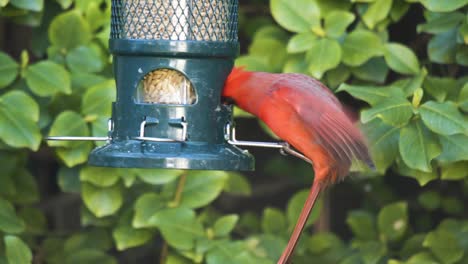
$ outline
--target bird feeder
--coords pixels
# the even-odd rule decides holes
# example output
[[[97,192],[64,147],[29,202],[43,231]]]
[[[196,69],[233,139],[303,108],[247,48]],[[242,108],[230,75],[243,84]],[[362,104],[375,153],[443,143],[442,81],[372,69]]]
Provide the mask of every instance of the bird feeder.
[[[226,126],[232,122],[232,107],[221,102],[221,93],[224,83],[232,68],[234,59],[238,52],[237,27],[238,5],[237,0],[112,0],[111,31],[109,46],[112,55],[117,92],[117,97],[112,106],[112,116],[109,120],[107,137],[102,138],[58,137],[49,137],[50,140],[108,140],[107,144],[93,150],[89,157],[88,164],[96,166],[154,168],[233,170],[252,170],[254,166],[253,156],[229,143],[226,137]]]
[[[221,103],[221,94],[224,83],[232,68],[234,59],[238,52],[237,28],[238,0],[112,0],[111,31],[109,47],[112,54],[117,93],[117,97],[112,106],[112,114],[108,124],[108,135],[104,137],[48,137],[48,140],[106,140],[107,144],[92,150],[88,161],[90,165],[114,167],[161,168],[229,170],[254,170],[254,157],[244,150],[235,146],[247,146],[276,148],[310,162],[301,154],[293,150],[284,142],[253,142],[236,140],[232,119],[232,106]]]

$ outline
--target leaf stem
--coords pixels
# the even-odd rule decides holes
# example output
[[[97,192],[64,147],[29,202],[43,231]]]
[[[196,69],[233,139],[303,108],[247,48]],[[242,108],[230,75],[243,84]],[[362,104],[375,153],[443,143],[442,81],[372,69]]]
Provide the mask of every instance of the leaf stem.
[[[182,198],[182,195],[185,184],[186,183],[187,171],[184,171],[180,177],[175,191],[174,197],[172,202],[170,202],[170,207],[176,207],[179,205]],[[164,264],[166,263],[166,261],[168,253],[168,245],[166,241],[163,241],[163,244],[161,250],[159,263]]]

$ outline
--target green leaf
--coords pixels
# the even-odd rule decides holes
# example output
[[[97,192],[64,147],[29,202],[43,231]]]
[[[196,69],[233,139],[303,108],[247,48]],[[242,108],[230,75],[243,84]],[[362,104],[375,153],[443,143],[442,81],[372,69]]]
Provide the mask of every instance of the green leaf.
[[[44,235],[47,229],[47,220],[44,213],[40,210],[36,208],[32,207],[24,207],[19,211],[19,215],[23,220],[26,224],[26,232],[30,234],[37,235]]]
[[[286,213],[288,224],[291,231],[296,222],[302,209],[309,194],[309,190],[303,190],[296,193],[288,202]],[[305,226],[309,226],[313,224],[319,217],[322,206],[322,200],[318,199],[313,209],[310,214],[309,218]]]
[[[117,264],[117,261],[112,257],[99,250],[93,249],[84,249],[67,255],[64,262],[67,264],[78,264],[89,263],[110,264]]]
[[[117,249],[120,251],[130,248],[139,246],[143,245],[149,241],[153,237],[153,233],[149,230],[141,229],[135,229],[129,226],[124,225],[120,225],[114,229],[112,234],[116,244]]]
[[[339,251],[342,246],[343,248],[343,242],[334,234],[332,233],[323,232],[315,234],[308,239],[307,244],[307,249],[315,255],[324,254],[331,251]]]
[[[424,123],[428,128],[437,133],[443,135],[465,134],[466,136],[468,133],[468,124],[466,120],[458,110],[455,104],[451,102],[438,103],[433,101],[428,101],[420,107],[420,111],[422,119]]]
[[[31,204],[39,201],[39,192],[36,180],[36,178],[24,168],[20,168],[14,175],[13,179],[15,186],[15,191],[14,195],[10,196],[9,198],[12,202],[20,204]]]
[[[396,0],[393,4],[392,8],[390,12],[390,16],[392,20],[393,21],[397,22],[398,21],[407,13],[410,7],[410,4],[403,0]]]
[[[460,162],[456,162],[442,168],[441,179],[446,180],[458,180],[466,178],[468,175],[468,163],[467,161],[464,161]]]
[[[49,133],[49,136],[89,136],[89,129],[85,121],[81,115],[72,111],[64,111],[58,115],[51,126]],[[48,145],[54,147],[74,147],[79,145],[79,142],[59,141],[48,141]]]
[[[146,193],[140,196],[139,196],[137,200],[134,205],[135,214],[132,222],[132,226],[136,228],[150,227],[153,225],[149,221],[154,214],[159,211],[165,207],[167,202],[162,199],[158,194],[154,193]]]
[[[21,91],[11,91],[0,97],[0,122],[2,125],[2,129],[0,129],[0,139],[8,145],[14,147],[20,148],[21,147],[27,147],[35,151],[38,149],[41,141],[41,136],[37,122],[39,119],[39,107],[35,100],[25,93]]]
[[[287,57],[286,44],[276,39],[270,38],[256,38],[253,42],[249,47],[249,55],[251,55],[261,59],[272,71],[279,72],[282,68]]]
[[[405,233],[408,228],[408,224],[407,205],[405,202],[398,202],[387,205],[379,212],[378,217],[378,226],[381,237],[386,241],[395,241],[401,239]]]
[[[420,170],[426,172],[431,172],[432,170],[431,163],[432,159],[438,156],[442,152],[441,147],[435,136],[425,128],[425,126],[418,120],[406,126],[401,129],[399,145],[400,154],[403,160],[410,168]]]
[[[19,65],[7,54],[3,52],[0,52],[0,88],[3,88],[7,86],[13,82],[16,78],[18,74],[19,69]]]
[[[362,17],[362,19],[367,26],[371,29],[374,29],[375,25],[379,22],[383,20],[389,15],[390,9],[391,9],[393,0],[377,0],[372,3],[369,6],[367,10]]]
[[[58,156],[64,163],[67,167],[72,167],[76,165],[81,164],[87,161],[88,157],[89,154],[93,147],[93,146],[92,142],[87,141],[84,141],[80,142],[72,142],[75,143],[73,146],[65,148],[60,148],[56,149],[56,152]]]
[[[405,263],[406,264],[438,264],[440,263],[436,261],[430,253],[426,252],[420,252],[422,253],[418,253],[410,257]]]
[[[368,263],[372,264],[373,263],[379,263],[380,260],[386,255],[387,251],[387,250],[385,246],[382,242],[378,241],[368,241],[361,243],[359,246],[359,250],[361,254],[363,262],[363,263],[367,264]]]
[[[425,7],[431,11],[436,12],[448,12],[453,11],[467,4],[468,4],[468,0],[449,0],[445,1],[435,0],[419,0]]]
[[[425,191],[418,196],[418,202],[427,210],[428,210],[432,211],[437,209],[440,208],[441,201],[441,197],[439,193],[435,191]]]
[[[287,219],[286,218],[282,211],[275,208],[270,208],[268,207],[264,209],[261,221],[261,225],[263,233],[274,234],[279,235],[284,234],[288,227]]]
[[[10,3],[14,6],[20,9],[23,9],[38,12],[43,10],[44,2],[44,0],[10,0]]]
[[[25,229],[25,225],[24,221],[17,216],[14,209],[13,205],[8,201],[1,198],[0,199],[0,229],[2,232],[15,234],[17,233],[21,233]]]
[[[463,202],[458,199],[454,197],[445,197],[442,201],[442,208],[444,212],[450,215],[461,215],[464,211],[464,206]]]
[[[70,5],[75,1],[73,0],[56,0],[56,2],[58,2],[62,8],[62,9],[66,9],[70,7]],[[77,4],[78,6],[78,3]]]
[[[390,68],[395,71],[402,74],[419,74],[419,63],[417,58],[415,54],[412,50],[405,46],[397,43],[387,43],[386,46],[385,56],[385,60]]]
[[[371,108],[361,112],[361,120],[364,124],[376,118],[381,118],[384,122],[393,126],[401,126],[407,123],[413,115],[412,106],[410,102],[406,98],[398,96],[399,97],[390,97],[377,104]]]
[[[355,20],[355,16],[353,13],[345,11],[335,11],[331,12],[325,17],[324,24],[326,35],[333,38],[337,38],[344,34],[345,33],[348,26]]]
[[[456,62],[461,65],[466,66],[468,66],[468,47],[467,45],[463,45],[458,47],[456,55]]]
[[[368,136],[369,141],[370,151],[371,155],[378,172],[384,174],[387,169],[394,161],[398,154],[398,143],[400,132],[400,128],[391,126],[386,124],[379,119],[376,119],[364,125],[363,128],[364,134]]]
[[[454,162],[464,160],[468,160],[468,136],[460,134],[456,134],[458,135],[453,135],[449,136],[439,135],[440,142],[442,146],[442,153],[437,159],[442,162]]]
[[[433,169],[431,172],[425,172],[420,170],[409,168],[401,159],[397,159],[397,169],[398,173],[404,176],[410,177],[415,179],[416,180],[417,180],[420,186],[424,186],[429,182],[438,178],[439,176],[436,170]]]
[[[453,234],[447,231],[443,230],[437,230],[432,232],[428,233],[423,243],[423,246],[430,249],[430,250],[442,263],[447,264],[455,263],[462,258],[464,253],[463,250]]]
[[[105,65],[102,59],[101,60],[102,55],[100,52],[99,47],[95,47],[87,45],[87,46],[84,45],[76,47],[66,54],[65,58],[67,65],[71,71],[86,72],[91,73],[98,72],[102,71]]]
[[[290,38],[290,39],[287,45],[287,52],[290,53],[299,53],[304,52],[308,50],[312,47],[314,42],[317,38],[312,32],[310,32],[306,31],[306,32],[296,34]]]
[[[367,240],[374,240],[377,238],[377,234],[375,217],[367,211],[359,210],[355,210],[348,214],[347,219],[346,217],[346,222],[351,229],[353,233],[356,238],[364,241]]]
[[[427,76],[424,81],[423,88],[424,86],[424,90],[439,102],[442,102],[446,100],[447,96],[457,90],[459,86],[456,80],[452,78],[442,77],[442,78],[430,76]]]
[[[224,187],[224,191],[231,194],[238,195],[248,196],[252,194],[252,189],[250,184],[246,177],[244,175],[234,172],[228,172],[228,177]]]
[[[400,88],[393,86],[383,87],[385,86],[376,86],[352,85],[344,83],[338,87],[337,92],[341,91],[345,91],[354,97],[364,101],[371,105],[375,105],[389,97],[395,97],[393,96],[401,97],[405,96]]]
[[[451,30],[446,32],[439,34],[433,37],[429,42],[427,50],[430,60],[431,61],[437,63],[445,63],[447,64],[456,62],[455,60],[457,49],[457,45],[456,41],[457,35],[457,30]]]
[[[19,238],[15,236],[9,235],[5,236],[4,237],[5,249],[8,262],[8,263],[23,264],[32,263],[32,253],[28,245]]]
[[[464,15],[460,12],[455,12],[451,13],[441,13],[436,18],[430,19],[427,23],[418,25],[417,28],[418,33],[423,32],[431,33],[433,34],[437,34],[445,32],[456,27],[459,23],[463,21]]]
[[[58,184],[63,192],[78,193],[80,193],[81,189],[80,176],[79,178],[80,169],[76,167],[72,168],[68,168],[63,166],[59,168],[58,175]]]
[[[205,234],[202,226],[196,219],[194,210],[182,207],[178,208],[165,209],[157,212],[150,218],[149,222],[155,226],[158,227],[162,235],[169,245],[177,249],[184,250],[189,250],[194,248],[196,239],[204,236]]]
[[[383,54],[382,42],[378,35],[374,33],[369,31],[359,30],[355,30],[345,37],[344,41],[342,45],[342,61],[346,64],[350,66],[357,66],[361,65],[373,57],[378,56]]]
[[[181,195],[180,206],[184,206],[190,208],[197,208],[202,207],[207,205],[217,198],[223,189],[225,184],[228,177],[227,173],[220,171],[190,171],[187,176],[183,191]],[[176,184],[175,182],[170,186],[164,186],[169,189],[166,189],[171,191],[175,190]]]
[[[386,63],[383,58],[372,58],[365,63],[360,66],[350,69],[353,75],[362,80],[375,82],[380,83],[384,83],[388,74],[389,69]]]
[[[313,42],[311,47],[307,53],[306,58],[309,65],[308,70],[314,77],[320,79],[326,71],[335,68],[340,63],[341,57],[341,48],[339,43],[335,40],[323,38]]]
[[[27,84],[33,93],[39,96],[50,96],[60,92],[62,93],[69,94],[71,93],[71,82],[69,74],[64,67],[52,61],[45,60],[47,61],[41,61],[26,68],[24,75]]]
[[[0,0],[0,7],[4,7],[8,4],[10,0]]]
[[[86,206],[92,213],[98,217],[102,217],[114,214],[122,206],[123,200],[123,196],[122,191],[119,185],[115,185],[110,187],[103,188],[94,186],[90,184],[83,183],[82,188],[82,194],[83,200]]]
[[[335,89],[340,85],[347,81],[351,74],[351,73],[348,67],[343,64],[341,64],[335,68],[328,71],[326,75],[327,84],[331,89]]]
[[[136,173],[141,180],[146,183],[156,185],[161,185],[169,183],[175,181],[178,177],[184,173],[185,172],[180,170],[166,169],[139,169],[135,171],[137,172]]]
[[[230,214],[232,215],[226,215],[217,219],[213,227],[213,231],[215,236],[218,237],[223,237],[229,235],[235,227],[239,219],[239,216],[235,214]]]
[[[52,21],[49,27],[48,33],[50,41],[53,45],[65,51],[69,51],[78,46],[88,44],[92,38],[92,33],[90,27],[88,23],[81,15],[78,11],[73,10],[61,14],[55,17]]]
[[[302,54],[296,54],[288,57],[288,58],[284,65],[283,70],[284,73],[295,73],[308,74],[308,69],[307,71],[308,65],[305,56],[305,55],[301,53]]]
[[[253,37],[253,39],[258,39],[256,38],[263,39],[267,38],[274,39],[275,39],[281,42],[286,42],[289,38],[289,36],[287,32],[282,28],[278,26],[274,25],[265,25],[258,29],[255,33]]]
[[[319,7],[315,1],[305,0],[298,0],[293,2],[285,0],[271,0],[270,5],[271,13],[276,22],[286,29],[293,32],[302,32],[309,31],[313,27],[319,25],[320,20],[320,11]]]
[[[245,55],[243,56],[239,56],[235,61],[235,66],[238,67],[243,67],[247,70],[252,71],[262,71],[266,72],[273,71],[272,66],[268,65],[264,58],[257,56],[249,55]]]
[[[81,181],[90,183],[98,187],[109,187],[117,183],[120,177],[118,173],[119,169],[104,167],[84,167],[80,172],[79,176]]]

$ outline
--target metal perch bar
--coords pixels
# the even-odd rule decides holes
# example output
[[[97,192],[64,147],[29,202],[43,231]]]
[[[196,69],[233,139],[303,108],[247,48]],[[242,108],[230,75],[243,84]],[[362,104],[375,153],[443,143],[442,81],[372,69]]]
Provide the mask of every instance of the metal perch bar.
[[[311,164],[312,164],[312,161],[299,152],[295,150],[286,142],[266,142],[250,141],[246,141],[236,140],[235,127],[231,126],[231,124],[227,124],[226,127],[225,139],[226,139],[228,143],[237,146],[247,146],[256,147],[275,148],[279,149],[282,154],[289,154],[293,156],[297,157]]]

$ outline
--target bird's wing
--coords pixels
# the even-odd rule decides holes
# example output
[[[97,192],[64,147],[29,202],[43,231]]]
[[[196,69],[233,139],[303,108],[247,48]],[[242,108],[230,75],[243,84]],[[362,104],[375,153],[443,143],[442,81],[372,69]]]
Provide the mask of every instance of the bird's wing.
[[[277,82],[273,91],[274,96],[276,100],[281,100],[292,107],[297,114],[302,120],[307,128],[315,135],[314,140],[326,150],[331,158],[335,159],[339,178],[344,177],[347,173],[352,160],[358,159],[370,164],[372,163],[366,144],[362,135],[358,128],[353,124],[344,111],[340,103],[326,87],[312,78],[299,81],[296,79],[291,82],[289,78],[285,80]]]

